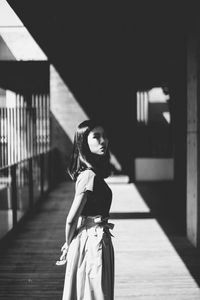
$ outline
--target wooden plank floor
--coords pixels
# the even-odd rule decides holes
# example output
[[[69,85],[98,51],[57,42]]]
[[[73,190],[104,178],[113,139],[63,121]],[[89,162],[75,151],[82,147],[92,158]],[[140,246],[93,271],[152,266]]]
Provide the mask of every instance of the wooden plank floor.
[[[151,208],[148,201],[144,202],[141,190],[147,191],[153,195],[158,186],[145,185],[138,189],[135,185],[126,183],[126,178],[116,177],[108,180],[113,193],[112,216],[115,227],[113,231],[114,236],[113,240],[115,251],[116,274],[115,279],[115,300],[133,299],[144,300],[200,300],[200,257],[183,236],[171,230],[171,221],[166,218],[165,222],[161,222],[155,218],[151,212]],[[64,233],[65,219],[73,197],[74,184],[70,183],[65,183],[49,194],[48,198],[42,203],[36,213],[29,218],[15,235],[8,247],[0,254],[0,299],[15,299],[19,300],[44,299],[56,300],[62,298],[62,293],[65,267],[54,265],[60,254],[60,247],[64,239]],[[166,236],[166,229],[161,224],[169,225],[170,233]],[[166,192],[161,189],[163,196]]]

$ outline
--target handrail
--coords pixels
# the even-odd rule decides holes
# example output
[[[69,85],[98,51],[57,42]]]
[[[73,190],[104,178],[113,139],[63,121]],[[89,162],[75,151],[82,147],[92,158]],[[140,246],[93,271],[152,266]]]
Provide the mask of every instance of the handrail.
[[[18,221],[29,211],[31,211],[38,200],[42,199],[45,193],[52,189],[56,183],[56,178],[55,165],[56,161],[54,153],[56,149],[51,149],[45,153],[42,153],[23,160],[23,161],[4,167],[0,169],[0,185],[1,183],[1,177],[3,180],[0,191],[3,195],[3,197],[0,196],[0,212],[4,213],[9,212],[12,216],[12,223],[7,227],[11,227],[13,230],[17,225]],[[5,205],[6,202],[7,207],[2,209],[1,205]],[[26,197],[23,197],[23,193],[25,193]],[[0,218],[0,227],[2,221]],[[5,189],[7,192],[2,193]],[[9,228],[7,232],[10,230]]]

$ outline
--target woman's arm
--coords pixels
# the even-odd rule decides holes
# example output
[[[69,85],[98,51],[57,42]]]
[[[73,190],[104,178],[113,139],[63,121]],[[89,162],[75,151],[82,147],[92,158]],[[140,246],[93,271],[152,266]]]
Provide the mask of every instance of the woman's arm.
[[[78,219],[81,214],[83,208],[86,202],[87,198],[86,192],[83,193],[76,195],[76,193],[73,202],[66,220],[65,234],[66,238],[66,244],[69,246],[74,235],[77,225]]]
[[[61,250],[63,253],[60,258],[60,260],[65,260],[68,249],[69,246],[74,236],[75,231],[77,227],[78,219],[87,200],[87,194],[88,192],[92,192],[94,187],[95,173],[91,170],[86,170],[83,172],[84,176],[80,175],[80,178],[77,180],[76,185],[76,191],[74,199],[68,215],[66,220],[66,224],[65,231],[66,241]]]
[[[83,208],[86,202],[87,198],[86,192],[78,194],[75,194],[73,202],[66,220],[66,224],[65,231],[66,241],[61,250],[63,251],[62,256],[61,254],[60,260],[62,260],[66,258],[67,251],[70,244],[74,235],[77,225],[78,219],[81,214]]]

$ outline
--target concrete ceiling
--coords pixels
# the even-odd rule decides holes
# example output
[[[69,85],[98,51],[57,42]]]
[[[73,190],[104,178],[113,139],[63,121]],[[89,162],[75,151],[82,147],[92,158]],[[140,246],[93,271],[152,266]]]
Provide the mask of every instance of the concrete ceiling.
[[[185,60],[185,45],[187,24],[192,18],[191,5],[187,6],[181,1],[88,1],[45,1],[9,0],[8,2],[15,11],[46,54],[77,98],[87,95],[88,99],[93,97],[96,93],[104,92],[109,89],[129,83],[135,85],[150,85],[157,81],[167,81],[171,66],[177,65],[177,61]]]

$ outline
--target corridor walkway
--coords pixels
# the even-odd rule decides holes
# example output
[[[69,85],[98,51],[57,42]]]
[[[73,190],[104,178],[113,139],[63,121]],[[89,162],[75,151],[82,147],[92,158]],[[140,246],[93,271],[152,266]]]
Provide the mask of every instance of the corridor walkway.
[[[108,179],[109,184],[113,192],[113,202],[111,212],[112,222],[116,224],[113,232],[114,236],[113,241],[115,249],[116,274],[115,281],[115,300],[122,300],[136,299],[141,300],[200,300],[200,257],[182,235],[180,231],[174,230],[174,223],[159,211],[151,212],[151,199],[154,203],[156,197],[159,202],[170,198],[169,186],[154,184],[142,184],[138,185],[128,184],[126,177],[113,177]],[[29,300],[33,299],[44,300],[61,300],[65,268],[61,266],[56,266],[55,262],[60,254],[60,247],[64,240],[64,233],[65,219],[72,200],[74,187],[73,183],[68,182],[59,185],[57,189],[51,192],[46,200],[40,205],[35,213],[27,219],[9,243],[8,249],[4,249],[0,256],[0,299],[5,299]]]

